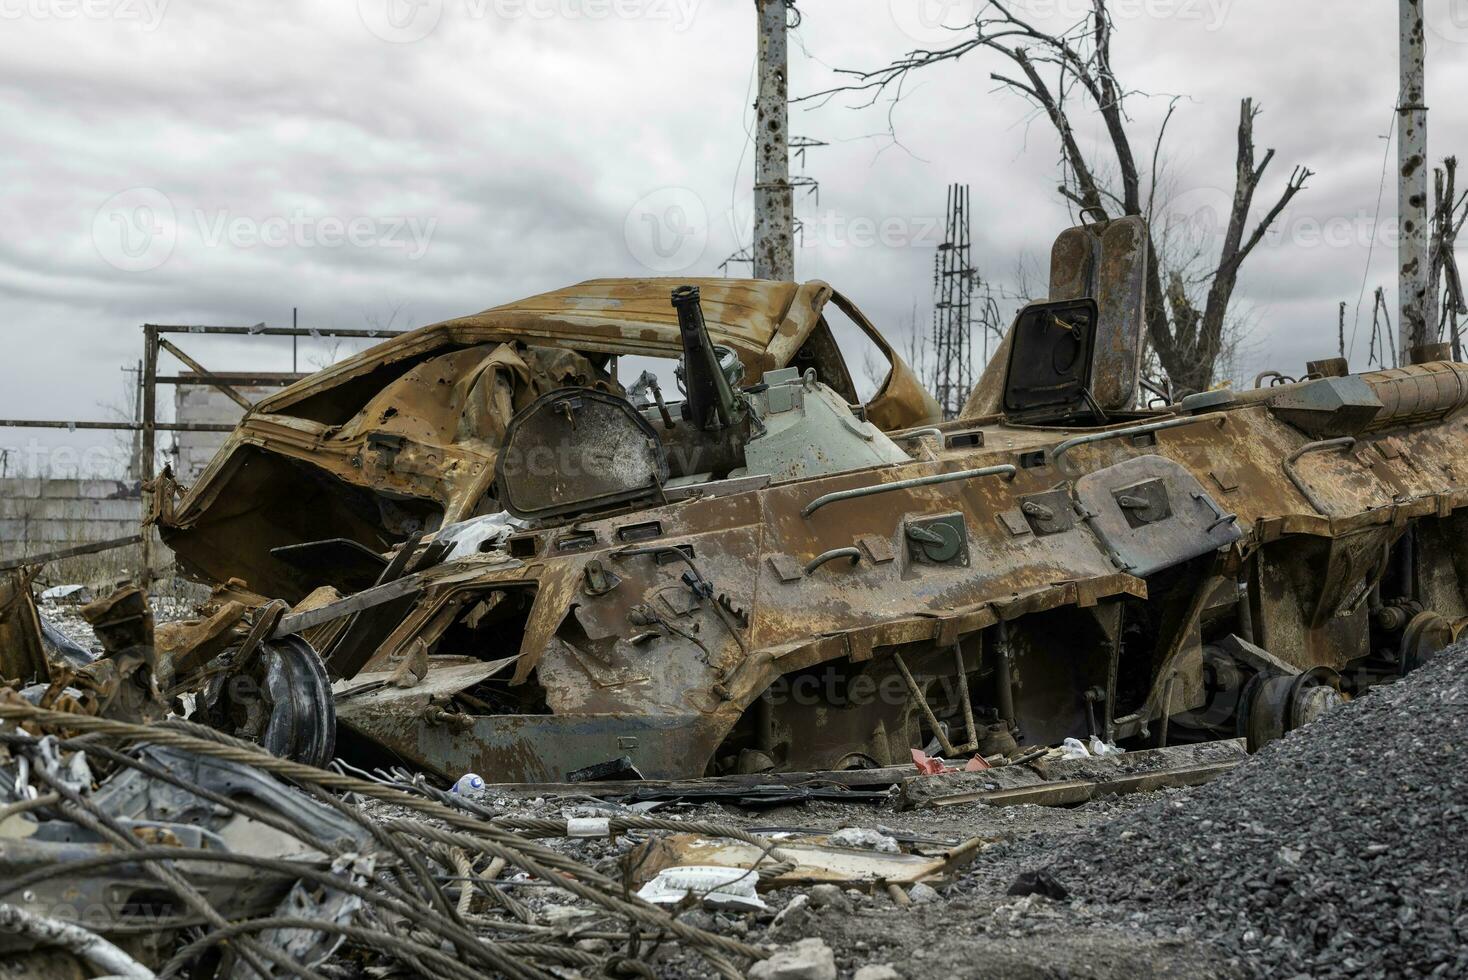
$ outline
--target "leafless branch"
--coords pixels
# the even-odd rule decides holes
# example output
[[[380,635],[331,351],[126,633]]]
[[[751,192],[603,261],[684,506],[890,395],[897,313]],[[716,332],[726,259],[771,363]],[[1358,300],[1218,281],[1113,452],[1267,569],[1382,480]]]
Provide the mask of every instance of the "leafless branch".
[[[1149,188],[1146,212],[1149,228],[1152,223],[1159,165],[1160,152],[1168,125],[1175,111],[1180,96],[1173,96],[1169,102],[1168,108],[1159,129],[1154,145],[1151,161]]]
[[[906,78],[915,70],[961,59],[978,50],[998,55],[1018,71],[995,71],[989,76],[1002,88],[1026,100],[1048,119],[1059,141],[1060,195],[1068,204],[1106,216],[1141,215],[1152,225],[1165,138],[1180,97],[1172,96],[1154,139],[1145,183],[1132,148],[1132,120],[1126,110],[1127,97],[1139,93],[1125,86],[1113,61],[1114,23],[1106,0],[1090,0],[1087,15],[1059,33],[1040,29],[1015,11],[1008,0],[992,0],[980,11],[966,37],[948,47],[914,50],[883,67],[868,71],[841,71],[848,83],[801,98],[825,102],[842,92],[866,93],[869,106],[888,89],[900,100]],[[1233,204],[1217,256],[1170,245],[1167,268],[1159,260],[1156,234],[1151,243],[1145,315],[1147,338],[1159,364],[1177,389],[1200,390],[1211,385],[1222,352],[1230,346],[1224,334],[1238,320],[1229,313],[1240,268],[1313,174],[1308,168],[1297,165],[1275,203],[1251,226],[1254,197],[1274,157],[1273,149],[1256,158],[1252,129],[1260,112],[1249,98],[1241,102]],[[1072,121],[1081,112],[1098,114],[1104,126],[1111,161],[1103,161],[1079,139]],[[1445,234],[1462,223],[1450,215],[1443,224]],[[1206,300],[1200,303],[1193,290],[1207,286]],[[1444,258],[1444,276],[1456,276],[1456,270]]]

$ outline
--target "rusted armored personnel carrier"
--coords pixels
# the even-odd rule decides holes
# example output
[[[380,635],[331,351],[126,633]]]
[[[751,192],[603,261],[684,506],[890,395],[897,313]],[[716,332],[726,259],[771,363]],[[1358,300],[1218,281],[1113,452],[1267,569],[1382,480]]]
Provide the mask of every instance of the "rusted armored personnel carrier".
[[[1259,746],[1448,644],[1468,616],[1468,365],[1439,360],[1356,376],[1329,362],[1298,381],[1170,399],[1147,388],[1140,367],[1146,229],[1137,218],[1067,230],[1053,251],[1049,300],[1023,309],[958,421],[921,425],[881,398],[862,409],[837,373],[787,358],[761,359],[802,316],[811,287],[747,284],[792,295],[782,323],[747,346],[733,344],[738,314],[712,283],[642,283],[638,303],[668,303],[657,342],[679,345],[681,399],[621,387],[602,363],[584,377],[517,395],[488,468],[418,450],[432,439],[368,437],[337,486],[312,474],[299,501],[252,498],[251,486],[281,487],[278,457],[319,468],[348,417],[443,433],[434,393],[460,390],[433,370],[389,368],[397,351],[435,349],[445,328],[431,328],[261,406],[198,488],[160,520],[179,556],[217,580],[299,605],[270,625],[272,657],[308,639],[334,679],[334,707],[346,738],[450,777],[472,770],[496,781],[551,781],[607,763],[654,777],[869,767],[908,762],[912,748],[990,756],[1086,735],[1133,746],[1242,735]],[[302,552],[304,524],[284,513],[329,497],[332,521]],[[394,516],[435,499],[445,525],[408,528]],[[395,395],[409,380],[422,389],[412,411]],[[912,385],[898,361],[886,391]],[[327,553],[361,558],[327,567]]]

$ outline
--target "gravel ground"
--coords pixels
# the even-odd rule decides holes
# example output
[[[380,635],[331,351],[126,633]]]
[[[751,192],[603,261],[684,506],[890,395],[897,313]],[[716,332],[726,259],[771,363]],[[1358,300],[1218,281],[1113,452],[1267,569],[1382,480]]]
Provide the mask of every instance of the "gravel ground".
[[[698,923],[779,948],[813,936],[828,943],[842,977],[866,966],[891,965],[897,977],[1273,977],[1468,977],[1468,777],[1458,756],[1468,745],[1468,646],[1440,655],[1406,681],[1378,690],[1267,748],[1235,772],[1207,786],[1095,802],[1072,809],[962,807],[902,814],[883,807],[823,803],[755,814],[711,805],[667,813],[752,826],[871,827],[955,839],[979,836],[991,841],[955,884],[903,910],[881,894],[814,899],[808,889],[767,894],[771,913],[748,916],[688,912]],[[1020,874],[1045,870],[1070,893],[1064,900],[1006,894]],[[694,976],[674,953],[657,963],[662,976]]]
[[[100,646],[91,627],[81,615],[82,603],[47,601],[38,601],[38,610],[41,616],[60,632],[84,648],[95,651],[100,650]],[[194,618],[198,597],[194,596],[163,594],[154,594],[149,596],[157,624]]]
[[[894,977],[1052,978],[1445,977],[1468,976],[1468,776],[1459,757],[1468,747],[1468,645],[1440,655],[1404,682],[1379,689],[1267,748],[1231,774],[1201,788],[1098,800],[1075,808],[960,806],[902,813],[886,805],[820,802],[748,811],[714,804],[663,807],[656,815],[764,828],[831,830],[856,826],[956,843],[976,836],[987,842],[973,863],[942,892],[918,889],[911,907],[899,907],[887,895],[792,888],[765,895],[770,911],[734,916],[695,908],[684,915],[696,924],[777,949],[811,936],[825,941],[843,978],[865,967],[890,966]],[[528,881],[515,891],[531,906],[585,930],[587,908],[563,890]],[[545,841],[613,875],[634,840]],[[498,809],[522,816],[584,816],[597,811],[587,798],[489,801]],[[659,977],[702,977],[703,963],[667,946],[652,956]],[[1020,875],[1045,871],[1069,893],[1062,899],[1007,894]],[[41,610],[54,625],[89,647],[95,642],[75,607],[46,603]],[[188,602],[155,598],[159,622],[188,616]],[[348,964],[333,964],[335,977],[363,976]]]
[[[1468,747],[1468,645],[1437,656],[1406,681],[1377,690],[1265,749],[1238,770],[1179,799],[1167,799],[1117,818],[1067,849],[1048,869],[1081,900],[1109,903],[1128,914],[1140,914],[1152,930],[1188,926],[1257,975],[1468,977],[1468,775],[1461,756]]]

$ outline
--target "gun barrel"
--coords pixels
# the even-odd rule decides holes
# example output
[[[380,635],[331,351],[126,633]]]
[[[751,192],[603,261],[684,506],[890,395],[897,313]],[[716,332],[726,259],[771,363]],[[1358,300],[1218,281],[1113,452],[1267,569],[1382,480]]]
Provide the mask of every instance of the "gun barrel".
[[[735,421],[735,399],[727,378],[719,365],[718,356],[708,332],[701,307],[700,291],[697,286],[685,285],[673,289],[672,304],[678,313],[684,360],[687,406],[690,418],[701,430],[729,428]]]

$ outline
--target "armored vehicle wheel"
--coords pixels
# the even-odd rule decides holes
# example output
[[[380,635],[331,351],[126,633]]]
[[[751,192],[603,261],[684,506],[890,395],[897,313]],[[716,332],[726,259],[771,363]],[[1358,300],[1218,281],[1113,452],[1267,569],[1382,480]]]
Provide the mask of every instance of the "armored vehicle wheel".
[[[336,716],[331,684],[319,655],[306,641],[294,636],[262,644],[250,667],[242,673],[217,680],[204,697],[213,726],[257,743],[278,757],[320,767],[331,761],[335,752]]]
[[[1264,745],[1317,719],[1345,701],[1340,689],[1340,676],[1330,668],[1318,667],[1295,676],[1273,676],[1257,675],[1246,684],[1240,702],[1237,733],[1247,739],[1249,752],[1256,751]]]
[[[1431,611],[1426,611],[1414,616],[1403,631],[1399,650],[1398,667],[1400,674],[1404,675],[1414,670],[1433,655],[1452,644],[1454,631],[1452,625],[1440,615]]]

